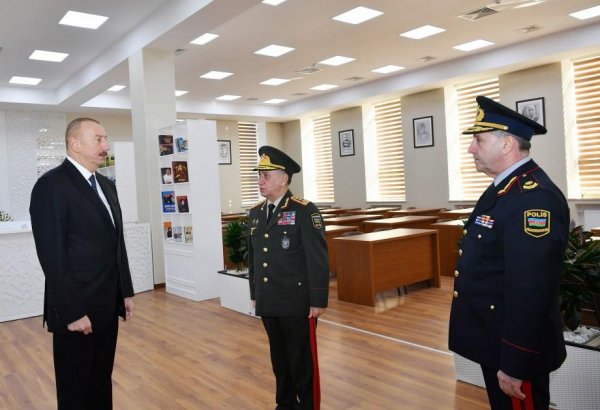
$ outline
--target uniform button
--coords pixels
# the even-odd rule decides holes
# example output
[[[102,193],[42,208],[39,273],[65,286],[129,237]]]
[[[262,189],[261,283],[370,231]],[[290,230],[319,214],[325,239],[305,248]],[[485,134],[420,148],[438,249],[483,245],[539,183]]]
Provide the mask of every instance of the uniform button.
[[[263,250],[263,252],[268,252],[268,248],[264,247]]]
[[[482,235],[480,234],[478,234],[477,238],[480,239],[482,238]]]
[[[457,277],[459,276],[459,271],[457,270],[454,271],[454,276]]]
[[[490,310],[494,310],[495,309],[495,305],[490,305]]]
[[[264,277],[263,280],[264,283],[267,283],[268,282],[268,278],[266,277]]]
[[[300,282],[298,282],[298,286],[301,286],[303,284]]]
[[[456,298],[458,298],[458,292],[456,291],[453,292],[453,297]]]
[[[462,257],[463,252],[462,249],[459,249],[458,253],[460,257],[461,255]]]
[[[264,236],[264,238],[269,238],[269,234],[267,233],[265,233]]]
[[[266,262],[265,261],[262,265],[264,268],[268,267],[268,263]]]
[[[467,233],[467,229],[464,229],[463,232],[464,235],[468,234]]]

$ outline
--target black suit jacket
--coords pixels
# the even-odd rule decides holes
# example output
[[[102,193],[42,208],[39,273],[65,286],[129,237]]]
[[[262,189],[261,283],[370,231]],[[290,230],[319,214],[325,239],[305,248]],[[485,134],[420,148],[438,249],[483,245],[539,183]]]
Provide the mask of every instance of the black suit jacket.
[[[115,186],[108,178],[96,173],[96,178],[103,191],[112,210],[115,225],[111,220],[107,210],[100,198],[73,164],[66,159],[61,165],[47,172],[36,182],[31,195],[30,211],[33,233],[39,260],[45,276],[44,320],[50,332],[67,332],[67,324],[88,315],[95,331],[108,326],[117,315],[125,317],[124,297],[134,296],[123,233],[122,217]]]
[[[466,225],[459,253],[450,321],[449,342],[450,349],[467,358],[491,368],[499,369],[514,378],[529,379],[533,374],[553,371],[559,367],[566,357],[558,299],[560,275],[568,234],[569,210],[564,196],[539,166],[532,159],[517,169],[497,186],[491,185],[478,201]]]
[[[327,246],[324,234],[325,230],[320,213],[313,203],[294,196],[289,190],[281,200],[270,221],[266,222],[266,200],[251,209],[249,216],[250,230],[249,241],[249,278],[251,299],[256,301],[256,316],[292,316],[307,315],[311,307],[327,307],[329,287],[329,270]]]

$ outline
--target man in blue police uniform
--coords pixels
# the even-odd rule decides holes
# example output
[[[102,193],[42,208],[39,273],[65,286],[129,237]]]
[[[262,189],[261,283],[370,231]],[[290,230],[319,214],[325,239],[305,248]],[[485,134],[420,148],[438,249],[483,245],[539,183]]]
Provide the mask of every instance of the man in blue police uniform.
[[[450,320],[449,345],[451,350],[481,365],[492,409],[510,409],[533,403],[535,409],[547,409],[549,405],[549,373],[559,367],[566,357],[558,299],[558,292],[561,267],[568,234],[569,210],[564,196],[547,175],[529,156],[531,135],[547,133],[543,126],[490,99],[481,96],[476,98],[479,105],[474,126],[463,132],[474,136],[468,151],[473,156],[477,170],[495,179],[479,199],[465,227],[458,259]]]
[[[316,206],[308,201],[292,195],[288,188],[293,174],[301,170],[300,166],[282,151],[269,146],[259,148],[260,161],[255,170],[259,171],[258,181],[260,194],[267,199],[253,207],[249,214],[250,229],[249,242],[249,278],[251,298],[255,302],[256,314],[261,317],[269,339],[272,365],[276,380],[276,395],[277,409],[318,409],[320,397],[315,334],[315,319],[323,313],[327,305],[329,274],[327,249],[322,218]]]

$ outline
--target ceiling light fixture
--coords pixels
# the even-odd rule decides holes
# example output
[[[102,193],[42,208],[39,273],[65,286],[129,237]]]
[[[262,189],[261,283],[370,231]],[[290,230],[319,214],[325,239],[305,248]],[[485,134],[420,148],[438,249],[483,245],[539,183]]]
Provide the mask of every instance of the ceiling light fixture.
[[[13,76],[9,81],[9,83],[13,84],[30,85],[37,85],[43,80],[39,78],[23,77],[17,76]]]
[[[190,91],[184,90],[175,90],[175,92],[174,93],[176,97],[178,97],[186,94]]]
[[[56,52],[40,50],[35,50],[29,57],[29,59],[34,60],[46,61],[53,62],[62,62],[65,58],[69,56],[69,54],[65,53]]]
[[[359,24],[379,16],[383,14],[383,12],[365,7],[359,6],[346,12],[336,16],[331,19],[350,24]]]
[[[263,0],[262,3],[269,5],[276,6],[286,1],[287,0]]]
[[[294,48],[272,44],[259,50],[255,51],[255,54],[263,55],[273,57],[278,57],[282,55],[286,54],[294,50]]]
[[[288,101],[285,99],[280,99],[274,98],[276,99],[270,99],[263,102],[266,104],[278,104]]]
[[[116,84],[118,85],[114,85],[107,90],[107,91],[112,92],[118,92],[122,90],[127,87],[124,85],[120,85]]]
[[[458,50],[467,52],[486,47],[495,44],[491,42],[486,40],[479,39],[477,40],[476,40],[459,45],[453,47],[453,48]]]
[[[337,85],[329,84],[323,84],[313,87],[311,87],[312,90],[323,91],[324,91],[339,87]]]
[[[191,41],[190,44],[200,45],[204,45],[217,38],[220,35],[210,33],[206,33],[202,35]]]
[[[241,98],[241,96],[233,95],[223,95],[221,96],[216,98],[217,100],[228,101],[232,101]]]
[[[97,29],[107,21],[108,17],[97,15],[73,11],[68,11],[59,22],[59,24],[82,28],[93,29]]]
[[[233,73],[228,72],[214,71],[210,71],[200,76],[200,78],[217,80],[221,80],[232,75]]]
[[[600,5],[598,6],[597,6],[582,10],[569,14],[571,16],[578,19],[583,20],[595,17],[600,15]]]
[[[272,78],[259,83],[262,85],[276,86],[289,82],[290,80],[288,79]]]
[[[333,66],[337,66],[348,63],[355,60],[356,59],[348,57],[340,56],[336,56],[319,62],[319,64],[321,64]]]
[[[402,66],[392,65],[388,65],[370,71],[382,74],[386,74],[398,71],[405,69],[406,68]]]
[[[534,0],[529,2],[514,6],[514,9],[530,7],[533,6],[543,3],[546,0]]]
[[[421,39],[443,32],[447,30],[434,26],[428,25],[424,25],[424,26],[402,33],[400,36],[413,39]]]

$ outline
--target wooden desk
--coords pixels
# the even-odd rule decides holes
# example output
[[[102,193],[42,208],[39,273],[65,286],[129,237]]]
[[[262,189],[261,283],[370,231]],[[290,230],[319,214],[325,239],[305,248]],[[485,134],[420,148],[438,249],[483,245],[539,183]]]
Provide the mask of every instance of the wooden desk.
[[[459,219],[468,218],[472,212],[474,208],[463,208],[465,209],[444,210],[440,210],[438,213],[438,218],[441,219]]]
[[[390,230],[337,238],[333,239],[335,251],[338,255],[345,255],[336,259],[336,266],[339,300],[370,306],[375,306],[375,297],[377,292],[402,286],[426,280],[432,280],[434,286],[440,287],[437,247],[437,232],[433,230],[399,228]]]
[[[365,232],[372,232],[378,228],[403,228],[426,229],[431,229],[430,225],[438,220],[436,216],[425,216],[413,215],[411,216],[406,216],[380,219],[363,222],[364,226]]]
[[[442,222],[432,224],[430,228],[438,230],[438,249],[440,273],[441,276],[454,276],[458,255],[458,242],[462,235],[463,221],[459,220],[454,220],[450,221]]]
[[[350,211],[356,210],[358,208],[327,208],[320,210],[320,212],[324,218],[327,215],[331,215],[333,216],[345,213],[347,213]]]
[[[354,215],[348,216],[334,217],[323,219],[324,225],[337,225],[356,226],[360,231],[364,232],[364,221],[367,220],[379,219],[383,216],[378,214],[377,215],[373,215]]]
[[[386,216],[389,211],[399,210],[402,207],[373,207],[375,208],[360,209],[347,211],[347,213],[356,215],[377,214],[381,214]]]
[[[444,208],[439,207],[437,208],[423,208],[405,209],[390,211],[388,212],[388,216],[391,217],[407,216],[414,215],[437,216],[438,212]]]
[[[222,222],[228,222],[245,218],[249,215],[245,213],[234,213],[232,214],[222,214],[221,217]]]
[[[595,227],[597,228],[591,228],[591,231],[594,236],[600,236],[600,227]]]
[[[333,243],[333,238],[337,237],[341,237],[345,232],[358,231],[358,226],[331,225],[325,225],[325,236],[327,244],[328,249],[329,263],[329,272],[335,272],[335,249]]]

